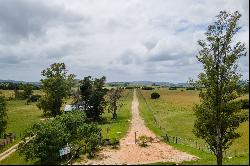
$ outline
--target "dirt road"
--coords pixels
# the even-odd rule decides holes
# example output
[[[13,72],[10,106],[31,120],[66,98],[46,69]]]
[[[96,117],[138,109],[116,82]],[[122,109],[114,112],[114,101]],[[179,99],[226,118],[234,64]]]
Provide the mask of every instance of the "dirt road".
[[[163,142],[152,143],[148,143],[149,146],[145,147],[141,147],[137,144],[135,144],[135,131],[137,135],[137,139],[141,135],[145,135],[149,137],[156,138],[156,135],[147,128],[139,114],[139,108],[138,110],[139,103],[136,94],[135,90],[132,103],[132,119],[130,128],[128,134],[120,141],[121,147],[117,150],[110,149],[106,148],[101,151],[98,155],[98,157],[92,160],[83,161],[79,163],[74,164],[101,165],[111,165],[138,164],[142,164],[160,162],[172,162],[179,163],[185,160],[194,160],[198,158],[188,154],[174,149],[169,145]]]

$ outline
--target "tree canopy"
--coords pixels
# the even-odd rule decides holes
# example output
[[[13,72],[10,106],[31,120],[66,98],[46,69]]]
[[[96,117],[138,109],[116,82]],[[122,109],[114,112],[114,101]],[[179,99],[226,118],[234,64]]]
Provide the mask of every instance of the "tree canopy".
[[[41,80],[42,85],[41,86],[42,91],[46,94],[46,95],[39,99],[38,107],[43,110],[45,115],[54,116],[59,115],[62,113],[60,109],[62,105],[64,99],[70,95],[71,89],[74,85],[74,81],[75,75],[67,73],[66,67],[64,63],[54,63],[48,68],[42,71],[42,76],[46,78]]]
[[[99,120],[101,115],[104,111],[104,109],[106,105],[105,96],[107,92],[107,89],[104,88],[104,86],[106,79],[104,76],[100,78],[92,79],[91,76],[86,77],[80,81],[80,96],[81,96],[79,100],[83,103],[84,103],[84,109],[88,118],[95,120]]]

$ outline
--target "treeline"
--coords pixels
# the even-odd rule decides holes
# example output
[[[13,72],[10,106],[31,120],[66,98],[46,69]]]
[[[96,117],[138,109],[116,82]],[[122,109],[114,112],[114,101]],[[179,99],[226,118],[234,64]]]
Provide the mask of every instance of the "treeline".
[[[32,90],[40,90],[40,86],[39,85],[29,84],[22,83],[6,82],[0,82],[0,90],[24,90],[27,85],[31,87]]]

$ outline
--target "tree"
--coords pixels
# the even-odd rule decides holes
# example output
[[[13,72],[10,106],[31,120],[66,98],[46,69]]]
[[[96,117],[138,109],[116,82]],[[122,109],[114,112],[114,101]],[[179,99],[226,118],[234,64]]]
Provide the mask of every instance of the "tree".
[[[108,112],[112,113],[112,119],[117,119],[117,110],[120,106],[121,108],[121,103],[119,106],[118,102],[119,100],[122,96],[122,88],[115,88],[117,89],[112,88],[108,93]]]
[[[97,124],[92,123],[90,124],[86,123],[86,115],[81,111],[74,111],[69,113],[65,113],[60,116],[58,116],[54,119],[41,122],[34,124],[30,129],[26,130],[23,140],[18,147],[18,150],[21,155],[24,155],[26,160],[40,159],[41,164],[58,164],[61,160],[59,154],[59,150],[63,149],[68,143],[71,148],[71,154],[75,153],[79,148],[83,146],[83,144],[88,145],[88,150],[92,155],[94,151],[101,141],[99,140],[96,142],[96,137],[98,134],[98,139],[102,139],[101,138],[101,130]],[[25,138],[33,138],[27,142]],[[92,142],[95,142],[93,146]]]
[[[32,95],[33,91],[32,85],[28,84],[25,84],[23,88],[24,89],[23,93],[23,97],[26,99],[30,97]]]
[[[71,89],[74,85],[74,79],[75,75],[71,74],[67,74],[67,72],[66,67],[64,63],[55,63],[45,70],[42,71],[42,76],[46,77],[45,78],[41,80],[42,86],[41,85],[42,91],[46,94],[39,101],[38,105],[37,103],[38,108],[43,110],[45,115],[53,116],[54,117],[61,114],[61,110],[60,109],[62,105],[64,99],[70,95]]]
[[[5,133],[5,132],[7,124],[7,115],[6,111],[7,113],[6,103],[3,96],[0,96],[0,139]]]
[[[99,79],[96,78],[95,80],[91,79],[91,76],[86,77],[80,81],[80,86],[81,102],[84,103],[84,109],[88,118],[95,120],[95,121],[100,119],[100,115],[104,112],[104,108],[106,105],[105,98],[104,98],[107,92],[107,89],[104,88],[104,86],[106,78],[104,77],[102,77]]]
[[[233,36],[238,32],[240,28],[237,23],[241,16],[240,12],[229,13],[221,11],[213,25],[208,26],[208,30],[206,33],[206,40],[199,40],[198,43],[202,48],[199,52],[197,58],[203,65],[203,72],[199,74],[198,79],[195,83],[195,86],[200,89],[201,105],[196,105],[195,110],[196,119],[193,132],[196,136],[205,140],[208,144],[213,152],[216,156],[218,165],[222,165],[223,152],[230,147],[234,139],[240,137],[240,134],[236,132],[236,130],[240,124],[248,119],[246,115],[241,111],[235,99],[242,95],[237,89],[237,85],[241,76],[237,71],[237,60],[241,57],[246,55],[245,49],[245,45],[240,42],[234,44],[233,40]]]

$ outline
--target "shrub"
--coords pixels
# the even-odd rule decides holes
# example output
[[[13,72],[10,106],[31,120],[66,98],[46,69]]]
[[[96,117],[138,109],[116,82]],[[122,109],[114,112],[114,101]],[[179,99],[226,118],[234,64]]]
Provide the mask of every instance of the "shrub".
[[[147,145],[148,137],[145,135],[141,135],[139,138],[139,146],[144,147],[149,146]]]
[[[156,99],[160,97],[160,94],[156,92],[153,92],[151,95],[151,99]]]

